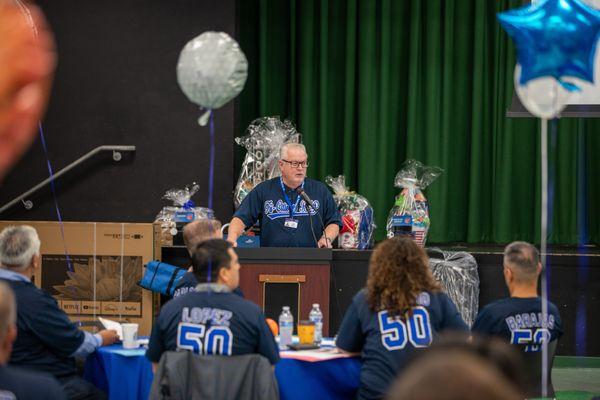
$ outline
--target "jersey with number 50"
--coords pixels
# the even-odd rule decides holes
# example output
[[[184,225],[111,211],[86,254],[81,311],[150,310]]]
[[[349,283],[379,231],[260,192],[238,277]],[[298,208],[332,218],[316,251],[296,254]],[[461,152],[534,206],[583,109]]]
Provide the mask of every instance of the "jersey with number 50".
[[[443,330],[457,330],[464,331],[468,329],[452,301],[442,292],[435,293],[423,292],[417,297],[417,305],[413,308],[410,316],[403,318],[391,315],[385,310],[375,312],[370,309],[366,297],[366,290],[362,289],[354,298],[343,319],[336,342],[337,346],[345,351],[362,353],[363,363],[361,371],[361,383],[357,398],[364,399],[381,398],[401,369],[405,366],[416,349],[429,347],[437,333]]]
[[[153,362],[158,362],[164,351],[187,350],[200,355],[222,355],[226,356],[256,353],[263,355],[274,365],[279,359],[278,349],[273,336],[267,325],[263,314],[257,305],[231,292],[216,292],[202,291],[200,292],[191,292],[173,299],[165,304],[154,324],[148,350],[146,356]]]

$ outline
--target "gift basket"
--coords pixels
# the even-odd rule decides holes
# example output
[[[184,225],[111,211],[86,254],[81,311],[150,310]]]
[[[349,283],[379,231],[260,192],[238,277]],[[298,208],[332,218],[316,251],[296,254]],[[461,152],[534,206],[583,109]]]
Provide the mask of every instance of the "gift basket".
[[[154,222],[160,224],[163,242],[172,242],[172,237],[178,234],[179,228],[188,223],[197,219],[214,219],[214,213],[212,209],[201,207],[196,207],[191,198],[199,189],[199,185],[195,183],[182,189],[170,189],[163,195],[163,199],[171,200],[174,205],[162,207]]]
[[[430,223],[427,199],[423,195],[422,190],[431,184],[443,172],[442,168],[426,166],[416,160],[410,159],[405,162],[395,178],[395,186],[403,190],[396,197],[395,204],[391,210],[386,225],[387,235],[389,238],[399,235],[411,235],[419,246],[424,247]]]
[[[277,117],[264,117],[253,120],[246,130],[246,135],[235,139],[236,143],[246,148],[247,152],[242,165],[240,175],[234,193],[234,202],[236,207],[238,207],[247,194],[256,186],[262,182],[280,175],[280,171],[278,165],[280,150],[283,144],[290,142],[298,143],[300,140],[300,135],[290,121],[282,121]]]
[[[334,199],[340,212],[343,225],[338,238],[338,247],[346,249],[367,249],[372,247],[373,239],[373,233],[376,227],[374,221],[373,209],[366,198],[354,192],[350,192],[348,188],[345,184],[345,177],[341,175],[336,178],[327,175],[325,182],[334,190]]]
[[[445,291],[453,302],[457,307],[464,321],[470,326],[474,323],[478,310],[479,286],[479,279],[476,259],[470,254],[466,252],[457,252],[443,251],[439,249],[428,249],[430,267],[434,276],[442,285]],[[435,257],[438,253],[440,257]]]

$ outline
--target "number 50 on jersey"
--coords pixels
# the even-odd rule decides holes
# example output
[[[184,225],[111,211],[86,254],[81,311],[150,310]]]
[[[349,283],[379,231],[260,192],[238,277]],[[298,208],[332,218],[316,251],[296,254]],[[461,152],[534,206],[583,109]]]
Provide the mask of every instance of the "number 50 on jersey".
[[[177,341],[177,349],[188,350],[200,355],[223,355],[232,356],[232,351],[233,336],[229,327],[221,326],[212,326],[207,329],[206,325],[180,322],[178,326]]]
[[[409,341],[415,347],[428,347],[432,341],[432,332],[429,314],[426,308],[421,306],[413,307],[411,316],[403,320],[398,317],[390,317],[387,311],[380,311],[378,314],[378,319],[382,343],[385,348],[390,351],[403,349]]]

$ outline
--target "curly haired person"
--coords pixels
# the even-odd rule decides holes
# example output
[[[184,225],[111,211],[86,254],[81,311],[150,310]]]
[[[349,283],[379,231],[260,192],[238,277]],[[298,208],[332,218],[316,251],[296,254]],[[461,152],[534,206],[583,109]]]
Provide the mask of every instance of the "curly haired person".
[[[424,250],[407,237],[395,237],[378,244],[371,257],[366,288],[362,290],[355,296],[344,317],[337,338],[336,345],[343,351],[355,353],[360,352],[363,360],[358,394],[357,399],[378,399],[383,397],[396,376],[408,363],[414,353],[429,346],[439,332],[446,330],[464,331],[468,330],[457,309],[432,276],[428,264],[428,258]]]

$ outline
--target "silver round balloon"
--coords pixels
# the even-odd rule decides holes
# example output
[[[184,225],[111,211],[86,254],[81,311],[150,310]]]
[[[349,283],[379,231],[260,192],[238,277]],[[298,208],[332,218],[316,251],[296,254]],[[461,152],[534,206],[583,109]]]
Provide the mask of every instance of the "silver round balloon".
[[[575,94],[569,91],[559,82],[554,78],[549,76],[535,79],[528,81],[525,85],[520,85],[521,67],[518,63],[515,68],[514,79],[515,88],[520,101],[531,114],[539,118],[552,119],[559,116],[561,111],[566,107],[569,101]]]
[[[210,110],[219,108],[237,96],[242,90],[247,79],[248,63],[246,57],[240,48],[237,42],[224,32],[205,32],[186,43],[180,54],[177,66],[177,77],[179,85],[189,100],[205,108]]]

